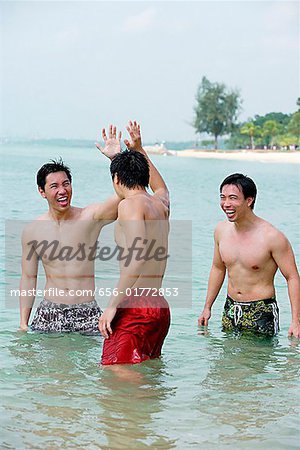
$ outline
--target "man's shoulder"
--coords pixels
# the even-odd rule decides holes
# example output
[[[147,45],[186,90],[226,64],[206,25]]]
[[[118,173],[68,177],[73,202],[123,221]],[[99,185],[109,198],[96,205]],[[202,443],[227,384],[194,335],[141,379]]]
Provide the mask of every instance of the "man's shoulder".
[[[227,226],[228,226],[229,222],[227,220],[223,220],[223,221],[218,222],[215,228],[216,229],[222,228],[221,229]]]
[[[122,200],[119,205],[118,211],[118,215],[124,213],[127,215],[134,213],[136,215],[143,216],[145,220],[158,219],[167,219],[169,215],[169,209],[163,201],[158,196],[149,194],[145,195],[141,194],[142,195],[135,195]]]
[[[39,216],[38,216],[29,222],[25,224],[23,228],[23,232],[32,232],[37,229],[38,225],[43,222],[48,221],[50,221],[50,219],[47,212],[43,214]]]
[[[167,188],[162,188],[158,190],[152,195],[152,198],[161,203],[165,207],[169,210],[170,208],[170,199],[169,192]]]
[[[269,222],[263,219],[259,219],[261,220],[260,227],[260,232],[264,237],[271,245],[283,243],[287,241],[287,238],[284,233]]]
[[[99,202],[100,203],[93,203],[81,208],[76,207],[76,213],[80,218],[84,219],[88,219],[93,218],[93,216],[95,212],[103,203]]]
[[[260,231],[261,232],[273,238],[280,236],[284,236],[284,234],[272,224],[266,220],[262,218],[258,217],[258,222],[257,224]]]
[[[48,213],[47,211],[46,213],[44,213],[41,215],[35,218],[31,223],[33,224],[37,222],[37,221],[41,221],[50,220]]]
[[[45,213],[37,217],[23,227],[22,233],[22,237],[28,239],[33,239],[38,236],[41,229],[44,230],[45,228],[51,220],[49,217],[48,212]]]
[[[141,209],[145,208],[145,197],[144,199],[142,195],[138,195],[134,196],[125,198],[122,200],[121,201],[118,206],[118,212],[126,212],[127,208],[128,209],[132,210],[130,209],[143,208]]]
[[[41,223],[42,218],[39,218],[43,216],[40,216],[25,225],[24,226],[22,230],[22,237],[23,241],[25,239],[33,238],[36,233],[38,223]]]
[[[150,200],[150,202],[154,200],[153,197],[153,195],[141,193],[142,194],[140,194],[129,196],[121,200],[121,202],[119,204],[119,208],[124,208],[128,206],[130,207],[134,205],[146,205]]]
[[[230,223],[226,220],[218,222],[216,226],[214,231],[215,235],[218,235],[228,228],[230,227]]]
[[[118,217],[122,219],[144,219],[144,216],[147,208],[145,200],[142,195],[135,195],[137,196],[128,197],[124,199],[119,203],[118,208]]]

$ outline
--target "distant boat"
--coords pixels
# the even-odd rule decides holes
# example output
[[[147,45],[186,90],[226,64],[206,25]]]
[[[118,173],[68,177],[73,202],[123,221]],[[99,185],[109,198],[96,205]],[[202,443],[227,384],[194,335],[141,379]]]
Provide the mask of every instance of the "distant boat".
[[[157,154],[167,156],[169,155],[174,156],[178,153],[177,152],[173,150],[168,150],[165,146],[165,141],[163,141],[159,144],[160,143],[155,143],[154,145],[150,146],[144,146],[144,148],[148,153],[153,154]]]

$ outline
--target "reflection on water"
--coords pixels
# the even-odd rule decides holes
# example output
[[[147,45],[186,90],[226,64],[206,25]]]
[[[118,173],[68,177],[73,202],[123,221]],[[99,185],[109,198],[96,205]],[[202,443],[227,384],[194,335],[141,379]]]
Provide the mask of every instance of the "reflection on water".
[[[265,449],[289,449],[297,442],[299,426],[298,415],[299,342],[291,340],[292,345],[284,345],[284,337],[268,338],[246,335],[239,337],[216,330],[203,334],[191,328],[188,320],[174,314],[174,329],[178,331],[177,320],[183,321],[180,333],[172,332],[166,344],[163,360],[150,361],[140,365],[101,368],[98,364],[101,352],[102,338],[75,334],[65,335],[46,335],[30,333],[2,332],[2,341],[8,344],[4,350],[5,367],[2,373],[1,381],[6,388],[2,398],[5,413],[2,417],[2,448],[24,448],[41,449],[72,448],[105,449],[154,448],[169,449],[173,448],[198,449],[200,445],[206,449],[250,449],[263,443]]]
[[[199,395],[199,407],[202,414],[211,416],[217,429],[225,429],[219,436],[219,443],[226,444],[236,439],[240,442],[254,441],[261,442],[273,437],[265,434],[269,424],[271,429],[277,423],[282,422],[281,426],[289,429],[289,435],[285,436],[282,432],[282,446],[277,442],[277,448],[288,448],[289,441],[294,442],[299,434],[298,429],[290,418],[297,417],[299,410],[299,399],[295,398],[299,377],[299,348],[296,344],[286,348],[280,345],[278,337],[271,338],[245,334],[240,336],[229,333],[220,333],[220,337],[214,337],[206,333],[202,335],[207,341],[207,358],[210,363],[209,371],[206,377],[201,383],[201,398]]]
[[[141,448],[142,444],[156,448],[162,448],[167,449],[172,448],[175,441],[164,436],[158,433],[155,426],[155,418],[163,409],[165,403],[170,395],[171,391],[164,386],[163,379],[165,375],[165,369],[164,365],[160,360],[146,362],[141,366],[133,366],[119,367],[112,370],[108,366],[104,370],[100,381],[105,385],[105,392],[101,399],[104,415],[103,414],[104,431],[107,437],[107,449],[120,448]]]
[[[7,392],[4,398],[4,405],[7,415],[4,421],[4,443],[16,446],[18,442],[31,448],[45,448],[45,441],[51,449],[62,445],[95,448],[138,448],[142,445],[166,448],[173,448],[174,441],[157,432],[155,426],[155,417],[161,410],[171,391],[164,386],[166,370],[162,361],[151,361],[142,365],[103,369],[95,362],[99,359],[101,338],[76,335],[54,335],[22,334],[15,333],[8,350],[16,363],[13,376],[14,392]],[[7,371],[3,381],[7,383],[11,374]]]

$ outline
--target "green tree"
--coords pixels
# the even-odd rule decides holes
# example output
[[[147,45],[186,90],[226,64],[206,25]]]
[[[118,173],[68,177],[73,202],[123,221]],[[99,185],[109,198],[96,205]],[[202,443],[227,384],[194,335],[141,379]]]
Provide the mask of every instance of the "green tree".
[[[247,122],[241,127],[240,132],[241,134],[248,135],[250,138],[250,143],[252,151],[255,147],[254,142],[254,137],[260,135],[260,127],[256,126],[253,122]]]
[[[231,133],[230,138],[226,141],[226,145],[225,143],[227,149],[245,149],[247,146],[249,142],[249,140],[248,136],[244,135],[242,135],[238,130],[233,133]]]
[[[282,147],[294,146],[299,145],[299,138],[295,137],[295,135],[285,134],[277,137],[277,143]]]
[[[277,122],[280,126],[282,130],[284,130],[288,124],[290,120],[290,115],[279,112],[271,112],[263,116],[255,115],[253,122],[256,125],[262,127],[266,121],[273,121]]]
[[[288,132],[294,135],[299,139],[300,135],[300,111],[296,111],[292,116],[290,121],[288,125]]]
[[[236,123],[237,118],[241,105],[240,95],[238,91],[230,90],[222,83],[212,83],[205,77],[203,77],[198,89],[196,97],[197,104],[194,109],[195,111],[195,117],[193,125],[197,133],[205,132],[214,136],[215,148],[216,150],[218,147],[218,137],[233,131]]]
[[[267,142],[267,145],[273,145],[274,139],[275,136],[279,133],[280,129],[280,127],[278,123],[274,120],[268,120],[263,124],[262,135],[266,138]]]

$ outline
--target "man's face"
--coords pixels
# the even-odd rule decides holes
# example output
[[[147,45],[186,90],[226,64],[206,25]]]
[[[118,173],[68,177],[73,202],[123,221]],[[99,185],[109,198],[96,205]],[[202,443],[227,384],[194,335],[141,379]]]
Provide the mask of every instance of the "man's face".
[[[229,185],[223,186],[220,196],[220,205],[222,209],[225,213],[227,217],[230,222],[235,222],[239,219],[243,217],[249,210],[250,206],[254,199],[250,197],[245,199],[242,191],[235,185]]]
[[[62,212],[69,208],[71,202],[72,194],[72,186],[65,172],[62,171],[60,172],[51,173],[47,175],[46,180],[44,191],[39,187],[39,192],[41,193],[42,197],[47,199],[49,206],[57,210]]]

